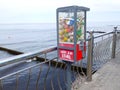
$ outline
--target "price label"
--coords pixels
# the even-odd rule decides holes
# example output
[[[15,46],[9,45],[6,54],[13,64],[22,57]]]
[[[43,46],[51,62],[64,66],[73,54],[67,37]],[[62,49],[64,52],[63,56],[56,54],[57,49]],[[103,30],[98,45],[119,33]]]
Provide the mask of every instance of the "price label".
[[[73,62],[74,52],[69,50],[64,50],[60,49],[59,52],[59,56],[61,60],[69,61]]]

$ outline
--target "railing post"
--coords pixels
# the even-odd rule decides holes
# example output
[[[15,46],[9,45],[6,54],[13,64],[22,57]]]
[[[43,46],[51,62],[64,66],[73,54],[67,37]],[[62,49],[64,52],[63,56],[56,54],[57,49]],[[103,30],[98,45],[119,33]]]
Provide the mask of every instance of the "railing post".
[[[71,81],[72,83],[71,76],[71,62],[66,62],[66,68],[67,66],[66,71],[66,90],[71,90]]]
[[[0,81],[0,90],[3,90],[3,86],[1,78]]]
[[[88,51],[87,56],[88,54],[87,59],[87,81],[91,81],[92,79],[92,64],[93,60],[92,62],[93,58],[93,42],[94,44],[93,32],[90,32],[90,38],[88,42]]]
[[[114,27],[113,37],[112,42],[112,54],[111,58],[115,58],[116,46],[117,33],[117,27]]]

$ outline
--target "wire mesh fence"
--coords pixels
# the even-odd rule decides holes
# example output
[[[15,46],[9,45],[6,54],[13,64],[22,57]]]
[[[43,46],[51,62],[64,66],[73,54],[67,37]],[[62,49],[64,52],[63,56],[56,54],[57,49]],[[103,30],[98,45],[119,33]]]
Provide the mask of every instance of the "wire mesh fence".
[[[120,53],[120,31],[117,35],[116,48],[116,55],[119,51]]]
[[[109,34],[108,34],[104,36],[99,37],[94,39],[94,43],[95,41],[93,48],[93,64],[92,67],[93,65],[93,70],[97,70],[105,63],[109,60],[111,59],[111,55],[112,45],[112,33],[111,33]]]
[[[113,40],[113,36],[114,32],[110,32],[110,33],[105,34],[95,37],[94,38],[93,54],[93,58],[92,65],[93,72],[97,70],[101,67],[112,58],[112,46],[113,48],[112,44],[114,43]],[[116,33],[116,48],[115,46],[116,50],[115,53],[118,54],[116,53],[120,52],[120,33]]]

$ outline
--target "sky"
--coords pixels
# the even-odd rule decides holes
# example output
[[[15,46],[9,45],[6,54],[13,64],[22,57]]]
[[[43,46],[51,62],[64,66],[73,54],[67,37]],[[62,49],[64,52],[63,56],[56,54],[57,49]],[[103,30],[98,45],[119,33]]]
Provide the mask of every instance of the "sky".
[[[62,7],[66,6],[75,5],[89,7],[90,9],[90,10],[87,14],[87,21],[90,22],[94,23],[97,22],[116,22],[118,25],[120,22],[120,17],[119,19],[120,13],[120,0],[0,0],[0,23],[55,23],[56,21],[56,10],[58,7]]]

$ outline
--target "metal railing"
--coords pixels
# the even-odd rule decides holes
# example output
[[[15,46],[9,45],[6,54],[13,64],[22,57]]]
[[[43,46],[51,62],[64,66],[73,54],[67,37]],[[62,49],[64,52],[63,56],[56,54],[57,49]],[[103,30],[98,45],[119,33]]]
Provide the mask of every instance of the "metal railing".
[[[120,31],[116,29],[118,28],[114,28],[114,31],[112,32],[107,33],[94,37],[93,32],[92,35],[91,34],[90,39],[88,41],[88,57],[87,61],[88,59],[87,64],[88,62],[87,67],[87,77],[88,79],[86,80],[91,81],[92,79],[92,73],[93,73],[101,67],[107,62],[110,60],[112,59],[110,58],[115,58],[115,56],[119,51],[120,53],[120,33],[117,31]]]
[[[94,37],[95,39],[94,38],[93,52],[93,62],[92,60],[93,64],[92,66],[94,66],[92,68],[94,69],[92,70],[97,70],[98,69],[105,63],[109,60],[111,59],[112,47],[112,37],[113,33],[111,32],[109,33],[108,33],[98,36]],[[98,40],[100,41],[97,41]]]
[[[35,51],[35,52],[18,55],[13,57],[1,60],[0,67],[4,68],[5,66],[6,65],[18,62],[25,62],[30,59],[38,58],[40,59],[41,57],[45,59],[44,60],[43,62],[36,62],[33,64],[24,68],[2,76],[0,76],[0,90],[66,90],[66,64],[58,60],[57,57],[56,53],[57,47],[53,47],[45,50]],[[101,67],[102,67],[102,65],[111,59],[112,54],[113,50],[112,48],[115,48],[116,52],[115,50],[116,55],[119,51],[120,53],[120,34],[115,32],[109,32],[111,33],[107,33],[94,37],[92,34],[90,37],[87,41],[87,58],[77,63],[73,64],[72,68],[71,66],[72,73],[71,77],[72,81],[71,82],[72,88],[73,90],[77,89],[80,85],[82,83],[87,80],[90,81],[92,80],[92,73]],[[116,47],[112,47],[115,45],[113,45],[114,35],[116,35]],[[82,67],[87,68],[87,74],[86,76],[86,71]]]
[[[25,87],[23,88],[27,88],[25,90],[28,90],[30,85],[30,82],[35,83],[35,82],[33,81],[31,81],[32,74],[37,75],[38,73],[38,75],[37,78],[38,76],[37,81],[34,77],[34,80],[36,80],[36,84],[35,84],[36,88],[36,90],[38,90],[38,86],[39,82],[38,84],[41,74],[42,71],[45,75],[45,76],[46,78],[47,76],[51,66],[52,69],[52,66],[50,64],[51,61],[57,58],[57,57],[54,56],[54,58],[52,58],[52,60],[42,62],[28,67],[21,70],[19,70],[15,72],[9,74],[1,77],[0,80],[0,90],[19,90],[17,89],[24,90],[21,88]],[[40,55],[46,59],[44,60],[47,60],[46,56],[48,56],[45,54],[49,54],[48,53],[56,50],[57,49],[55,46],[54,48],[46,49],[48,50],[38,51],[34,52],[20,55],[9,58],[3,60],[0,64],[1,67],[6,66],[4,65],[9,64],[17,62],[25,62],[27,58],[28,59],[33,58]],[[25,81],[21,83],[18,82],[21,81],[20,78],[23,77],[23,81],[26,76],[27,74],[28,80],[26,80],[26,83]],[[18,86],[21,84],[24,83],[24,85],[20,87]],[[44,65],[48,63],[49,64],[48,67],[47,66],[43,66]],[[45,77],[44,82],[46,81],[46,79]],[[26,87],[25,86],[25,82],[26,84],[27,82]],[[31,86],[34,87],[34,84]],[[44,79],[44,76],[42,76],[43,77]],[[47,67],[47,69],[45,68]],[[12,77],[12,81],[11,79]],[[32,88],[31,90],[33,90]],[[20,61],[21,60],[23,61]],[[46,72],[47,71],[47,74]],[[11,84],[13,85],[10,85]]]
[[[33,64],[29,66],[19,70],[17,70],[11,73],[9,73],[0,77],[0,90],[64,90],[66,89],[65,85],[66,81],[66,64],[58,60],[57,61],[56,52],[57,48],[55,47],[44,50],[32,52],[33,53],[28,53],[19,55],[9,58],[2,60],[4,61],[0,63],[0,65],[2,68],[7,67],[4,65],[6,65],[18,62],[25,62],[30,59],[37,58],[41,59],[39,58],[43,57],[45,61]],[[78,83],[75,82],[81,81],[81,84],[84,80],[83,76],[84,77],[86,77],[82,69],[82,65],[81,63],[81,67],[76,67],[76,65],[75,65],[71,67],[72,71],[72,87],[73,89],[76,88]],[[17,68],[16,66],[15,68]],[[55,61],[57,62],[54,62]]]
[[[45,50],[35,51],[32,52],[19,55],[16,55],[16,56],[5,59],[1,59],[0,62],[0,67],[4,66],[8,64],[11,64],[17,62],[23,62],[27,59],[33,58],[39,55],[43,55],[44,53],[46,59],[46,54],[53,51],[57,49],[57,47],[52,47],[54,48],[49,48]]]

